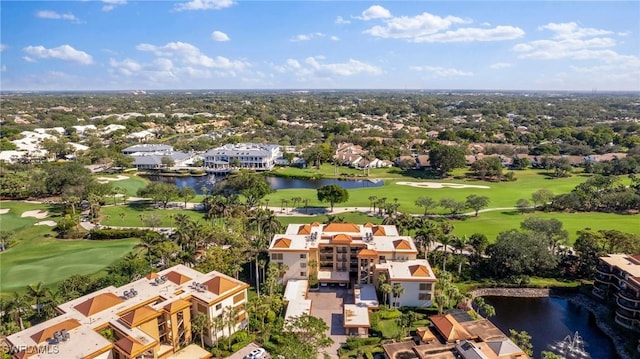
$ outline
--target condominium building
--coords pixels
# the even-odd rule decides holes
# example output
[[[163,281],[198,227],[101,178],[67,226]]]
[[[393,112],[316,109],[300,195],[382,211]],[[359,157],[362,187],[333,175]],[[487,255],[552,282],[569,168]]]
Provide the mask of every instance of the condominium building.
[[[640,328],[640,255],[616,254],[612,254],[599,258],[599,263],[596,267],[597,272],[595,276],[593,294],[603,299],[612,299],[616,302],[615,319],[616,323],[629,329],[636,329]]]
[[[331,283],[337,283],[344,286],[354,284],[357,303],[360,293],[371,293],[370,288],[378,283],[378,277],[383,274],[391,285],[398,284],[404,288],[403,293],[393,299],[392,305],[401,306],[431,306],[436,278],[427,260],[417,258],[418,251],[411,237],[399,235],[396,227],[392,225],[384,225],[341,223],[322,224],[316,222],[309,224],[290,224],[284,234],[276,234],[271,241],[269,249],[271,261],[284,264],[287,268],[282,278],[285,284],[291,280],[307,280],[312,276],[316,276],[321,286]]]
[[[271,145],[251,143],[240,143],[238,144],[229,144],[207,151],[204,156],[204,165],[206,170],[210,172],[227,172],[234,169],[246,169],[260,171],[272,170],[275,164],[276,159],[281,156],[279,145]]]
[[[204,342],[211,345],[220,337],[229,335],[246,326],[248,321],[246,307],[248,285],[216,271],[204,274],[183,265],[178,265],[162,271],[150,274],[118,288],[112,286],[59,305],[57,309],[59,316],[7,337],[6,341],[13,353],[14,358],[49,358],[152,359],[207,358],[211,355],[205,350],[193,345],[183,348],[192,341],[192,320],[199,314],[204,314],[212,320],[219,317],[226,323],[204,331]]]

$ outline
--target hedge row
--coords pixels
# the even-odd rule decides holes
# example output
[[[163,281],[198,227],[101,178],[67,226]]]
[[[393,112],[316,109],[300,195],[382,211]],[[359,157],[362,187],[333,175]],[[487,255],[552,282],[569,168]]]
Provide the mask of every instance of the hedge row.
[[[94,229],[89,232],[88,238],[92,240],[103,240],[120,239],[138,237],[143,237],[150,231],[146,229]]]

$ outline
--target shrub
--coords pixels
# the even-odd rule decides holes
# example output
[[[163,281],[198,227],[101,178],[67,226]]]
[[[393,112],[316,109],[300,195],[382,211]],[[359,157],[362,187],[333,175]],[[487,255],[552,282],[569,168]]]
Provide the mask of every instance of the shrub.
[[[106,240],[119,239],[139,237],[144,237],[149,230],[144,229],[94,229],[89,232],[88,239],[93,240]]]

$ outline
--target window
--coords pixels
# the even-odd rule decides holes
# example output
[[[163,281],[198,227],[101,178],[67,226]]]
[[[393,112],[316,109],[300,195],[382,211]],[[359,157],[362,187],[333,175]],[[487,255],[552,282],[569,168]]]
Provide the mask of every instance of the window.
[[[419,300],[424,301],[431,300],[431,298],[430,294],[426,293],[419,293],[418,298]]]
[[[420,291],[431,291],[431,283],[420,283],[419,288]]]
[[[307,257],[307,255],[305,254],[300,254],[300,259],[306,259]]]
[[[307,267],[307,263],[303,262],[300,264],[301,269],[302,268],[306,268]]]
[[[300,272],[300,276],[302,277],[306,277],[307,275],[307,273],[305,272]]]
[[[281,253],[272,253],[271,255],[271,259],[274,260],[283,260],[283,254]]]
[[[220,310],[222,307],[222,303],[218,303],[220,304],[217,304],[215,308],[216,310]]]

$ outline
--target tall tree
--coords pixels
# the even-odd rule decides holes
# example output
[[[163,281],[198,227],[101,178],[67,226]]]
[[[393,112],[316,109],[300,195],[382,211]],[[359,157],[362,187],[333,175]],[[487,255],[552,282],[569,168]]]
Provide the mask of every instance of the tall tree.
[[[444,176],[453,169],[463,167],[466,165],[465,156],[466,152],[463,148],[456,146],[437,145],[429,151],[429,159],[432,167],[439,175]]]
[[[416,199],[415,204],[416,206],[421,207],[424,209],[424,216],[428,216],[427,215],[429,211],[437,206],[437,204],[433,199],[429,197],[425,197],[421,196]]]
[[[466,204],[467,206],[475,211],[475,216],[477,217],[480,210],[488,206],[489,202],[490,201],[488,197],[484,196],[480,196],[473,194],[466,197]]]
[[[317,189],[317,197],[319,201],[324,202],[329,202],[331,207],[331,211],[333,212],[335,202],[336,203],[342,203],[348,201],[349,197],[349,192],[345,189],[340,186],[333,184],[323,186]]]

